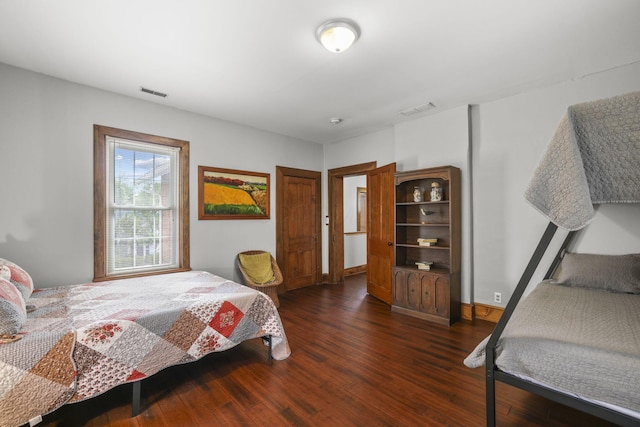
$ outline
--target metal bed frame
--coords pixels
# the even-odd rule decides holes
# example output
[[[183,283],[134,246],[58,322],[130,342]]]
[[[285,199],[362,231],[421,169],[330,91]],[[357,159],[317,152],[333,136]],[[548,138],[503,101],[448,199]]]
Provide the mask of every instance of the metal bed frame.
[[[491,336],[487,344],[485,364],[486,372],[486,418],[488,427],[496,427],[496,405],[495,382],[500,381],[505,383],[533,393],[562,404],[622,426],[636,427],[640,426],[640,420],[634,417],[553,389],[520,378],[502,371],[495,365],[496,347],[498,341],[548,247],[558,227],[550,221],[530,260],[517,286]],[[570,231],[561,246],[543,279],[548,279],[552,276],[567,248],[578,231]]]
[[[141,385],[142,379],[132,382],[132,417],[138,416],[140,412],[141,400]],[[273,356],[272,352],[273,344],[271,335],[262,336],[262,340],[268,345],[268,360],[270,364],[273,362]]]

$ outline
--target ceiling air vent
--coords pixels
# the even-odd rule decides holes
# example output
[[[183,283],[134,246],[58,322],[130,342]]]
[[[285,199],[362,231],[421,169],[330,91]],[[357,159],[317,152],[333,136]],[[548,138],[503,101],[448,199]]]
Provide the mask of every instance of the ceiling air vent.
[[[167,94],[143,87],[140,87],[140,91],[157,96],[162,97],[167,97]]]
[[[405,109],[400,111],[400,114],[407,116],[423,112],[436,107],[433,103],[429,102],[430,103],[423,104]]]

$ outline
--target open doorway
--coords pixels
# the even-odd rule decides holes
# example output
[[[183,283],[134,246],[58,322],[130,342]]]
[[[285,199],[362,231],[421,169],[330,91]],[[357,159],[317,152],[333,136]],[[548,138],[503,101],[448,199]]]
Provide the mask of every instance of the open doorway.
[[[333,284],[341,284],[344,282],[345,268],[344,260],[345,255],[344,222],[344,177],[362,175],[376,168],[376,162],[370,162],[361,164],[333,169],[328,170],[328,186],[329,242],[329,262],[328,283]]]
[[[344,274],[347,276],[365,272],[367,264],[367,176],[364,174],[359,175],[347,176],[343,178],[343,201],[344,243]]]

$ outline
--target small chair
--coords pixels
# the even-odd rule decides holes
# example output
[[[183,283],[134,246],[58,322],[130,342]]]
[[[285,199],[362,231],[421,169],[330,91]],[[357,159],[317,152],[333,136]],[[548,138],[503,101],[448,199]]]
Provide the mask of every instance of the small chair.
[[[262,292],[269,296],[277,307],[280,306],[277,292],[277,288],[283,281],[283,277],[281,272],[274,257],[269,253],[271,261],[271,268],[273,272],[273,279],[265,283],[256,283],[252,277],[249,270],[241,263],[241,255],[256,255],[268,253],[269,252],[258,250],[251,250],[239,253],[237,259],[237,265],[244,279],[244,284],[247,286]]]

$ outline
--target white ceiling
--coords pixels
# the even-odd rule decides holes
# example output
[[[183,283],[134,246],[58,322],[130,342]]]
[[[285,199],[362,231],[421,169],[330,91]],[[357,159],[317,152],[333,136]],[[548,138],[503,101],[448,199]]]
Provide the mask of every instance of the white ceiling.
[[[102,89],[315,142],[332,142],[378,130],[407,119],[398,111],[432,101],[437,107],[425,115],[457,106],[485,102],[546,85],[577,78],[640,61],[640,0],[234,0],[0,0],[0,62]],[[352,48],[341,54],[328,53],[315,39],[315,28],[329,18],[346,17],[357,21],[363,34]],[[169,94],[165,99],[139,92],[141,86]],[[345,119],[339,126],[329,123],[332,116]]]

